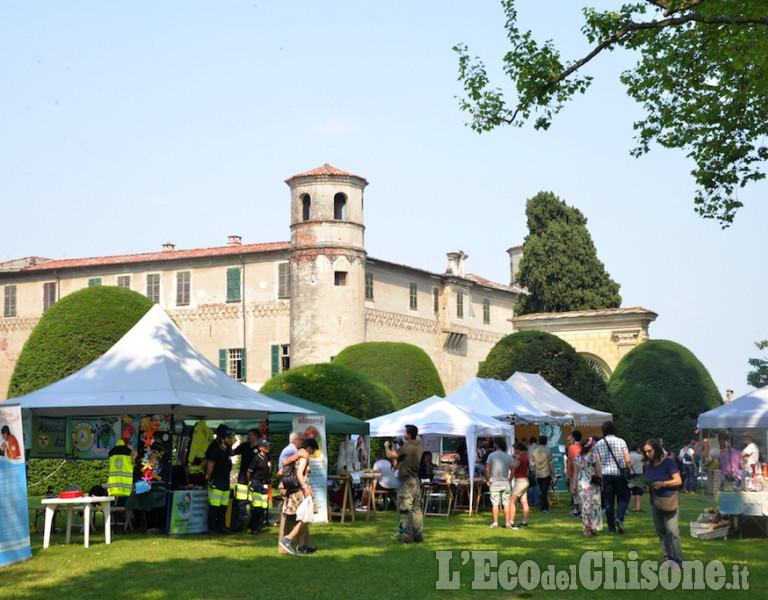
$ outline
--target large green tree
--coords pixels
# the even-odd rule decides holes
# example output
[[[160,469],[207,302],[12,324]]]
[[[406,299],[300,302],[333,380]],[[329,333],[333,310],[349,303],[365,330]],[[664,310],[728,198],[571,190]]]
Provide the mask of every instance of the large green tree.
[[[608,411],[610,405],[605,382],[576,351],[571,345],[554,335],[539,331],[522,331],[504,337],[493,347],[478,369],[477,377],[498,379],[504,381],[518,371],[526,373],[538,373],[551,385],[574,400],[594,409]]]
[[[366,373],[385,385],[392,391],[397,402],[397,408],[403,408],[434,395],[445,396],[445,390],[433,362],[423,349],[411,344],[391,342],[367,342],[350,346],[341,351],[333,360],[332,364],[344,366]]]
[[[471,57],[465,44],[455,46],[459,56],[459,77],[467,95],[460,100],[461,108],[473,116],[469,125],[479,133],[504,125],[522,126],[532,118],[536,129],[547,129],[555,116],[576,93],[585,93],[593,78],[584,74],[584,66],[603,52],[620,49],[638,52],[638,63],[620,76],[630,97],[641,104],[647,116],[634,124],[637,144],[631,153],[636,157],[647,153],[654,142],[664,147],[683,149],[696,165],[692,172],[696,182],[695,209],[702,217],[716,219],[726,228],[742,205],[736,191],[752,181],[765,178],[768,92],[768,2],[764,0],[643,0],[617,5],[616,10],[583,9],[584,23],[581,28],[592,49],[576,60],[563,60],[551,40],[539,44],[531,32],[519,28],[515,0],[502,0],[510,48],[503,58],[503,69],[515,86],[516,96],[508,102],[503,91],[492,84],[482,60]]]
[[[518,314],[611,308],[620,306],[619,285],[611,279],[602,262],[598,260],[596,250],[586,226],[587,220],[579,210],[568,205],[550,192],[541,192],[527,201],[526,211],[529,233],[525,239],[518,277],[518,282],[528,290],[529,295],[519,294],[515,309]]]
[[[748,384],[756,388],[760,388],[768,385],[768,359],[752,358],[748,360],[750,366],[754,367],[754,370],[749,372],[747,376],[747,380]],[[768,340],[764,340],[755,343],[758,349],[765,350],[768,346]]]
[[[92,286],[65,296],[52,305],[44,314],[28,338],[18,358],[9,384],[8,397],[11,398],[29,393],[59,380],[79,370],[98,358],[113,346],[153,305],[152,301],[139,293],[123,288],[108,286]]]
[[[612,410],[620,434],[627,440],[642,443],[648,438],[663,437],[667,450],[675,451],[694,436],[698,415],[722,404],[722,399],[708,371],[690,350],[677,343],[665,340],[649,340],[639,345],[628,353],[618,364],[608,383],[608,392],[611,398]]]

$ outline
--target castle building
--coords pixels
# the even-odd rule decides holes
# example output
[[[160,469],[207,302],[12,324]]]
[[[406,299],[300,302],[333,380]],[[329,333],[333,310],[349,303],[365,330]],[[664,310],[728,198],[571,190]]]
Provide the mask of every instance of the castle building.
[[[31,257],[0,263],[0,285],[4,300],[0,323],[0,399],[4,399],[15,363],[27,338],[47,308],[61,297],[90,285],[114,285],[138,291],[162,306],[199,350],[232,377],[248,383],[263,383],[277,373],[292,367],[329,361],[348,345],[369,341],[407,342],[422,347],[434,362],[447,392],[455,390],[476,374],[480,362],[501,338],[518,330],[535,329],[554,333],[569,342],[597,369],[608,376],[625,353],[648,338],[648,326],[658,315],[640,307],[566,313],[514,316],[515,295],[524,291],[514,282],[521,247],[509,248],[511,274],[508,286],[466,272],[467,255],[461,251],[449,252],[446,272],[436,273],[368,256],[364,246],[364,191],[367,180],[327,165],[286,179],[290,192],[290,242],[243,244],[241,236],[231,235],[224,246],[180,251],[166,243],[159,252],[103,257],[59,260]]]

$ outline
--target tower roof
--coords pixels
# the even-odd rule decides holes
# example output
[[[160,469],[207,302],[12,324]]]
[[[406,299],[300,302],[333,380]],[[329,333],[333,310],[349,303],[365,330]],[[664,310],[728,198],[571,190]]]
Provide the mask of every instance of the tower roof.
[[[364,178],[338,169],[326,163],[323,165],[315,169],[295,175],[285,180],[284,182],[288,184],[295,179],[306,177],[346,177],[359,179],[366,185],[368,185],[368,181]]]

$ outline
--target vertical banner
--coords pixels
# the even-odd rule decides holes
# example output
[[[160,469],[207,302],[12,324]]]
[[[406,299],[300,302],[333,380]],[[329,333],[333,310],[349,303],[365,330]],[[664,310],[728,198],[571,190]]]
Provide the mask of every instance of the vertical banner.
[[[328,506],[328,457],[327,438],[325,424],[325,417],[321,415],[294,415],[292,419],[293,431],[303,432],[305,439],[312,438],[316,439],[319,447],[318,452],[309,459],[310,468],[309,481],[318,509],[317,522],[327,522]]]
[[[66,454],[67,428],[65,418],[54,418],[32,417],[30,433],[31,439],[27,440],[30,451],[30,458],[64,458]]]
[[[31,553],[25,460],[24,453],[24,442],[20,406],[0,407],[0,566],[12,563],[29,558]]]
[[[68,417],[66,423],[67,438],[66,443],[67,456],[79,459],[107,459],[109,450],[115,445],[120,435],[120,417]]]
[[[555,472],[555,475],[560,475],[557,485],[555,489],[559,491],[567,491],[565,475],[565,455],[561,452],[559,448],[563,443],[563,428],[558,425],[541,425],[539,434],[547,436],[547,446],[552,453]]]

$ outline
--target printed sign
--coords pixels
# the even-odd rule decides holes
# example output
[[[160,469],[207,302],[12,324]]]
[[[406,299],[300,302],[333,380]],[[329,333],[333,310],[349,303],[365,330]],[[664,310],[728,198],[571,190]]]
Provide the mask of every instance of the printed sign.
[[[32,417],[31,424],[30,458],[62,458],[66,456],[66,446],[67,430],[65,418],[54,418]]]
[[[170,535],[180,535],[202,533],[207,533],[208,490],[202,489],[173,491],[170,520]]]
[[[308,479],[318,508],[317,522],[327,522],[328,506],[327,481],[328,475],[328,459],[325,420],[324,415],[294,415],[292,419],[293,431],[304,432],[304,439],[315,438],[320,449],[309,459],[310,471]]]
[[[0,499],[0,562],[1,566],[29,558],[31,553],[26,474],[21,413],[20,406],[0,407]]]

